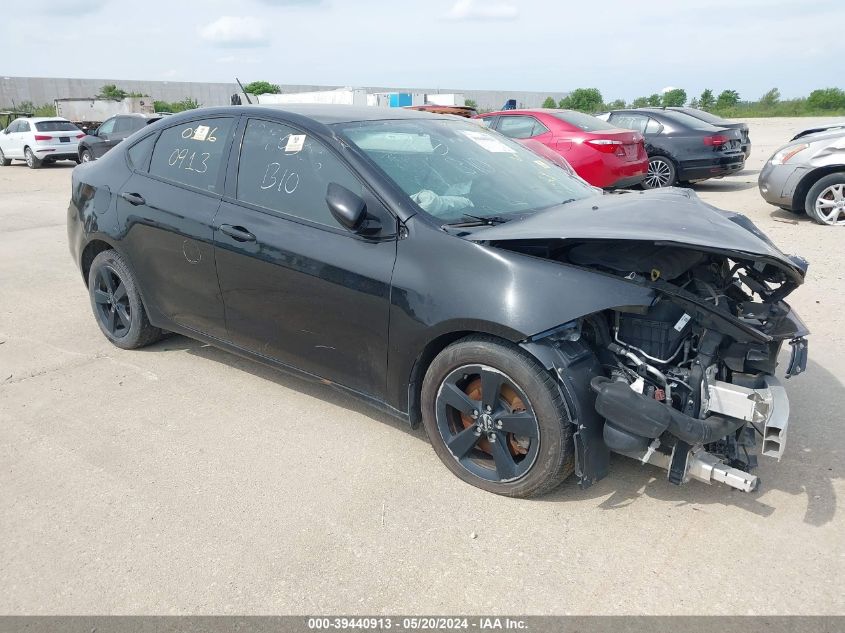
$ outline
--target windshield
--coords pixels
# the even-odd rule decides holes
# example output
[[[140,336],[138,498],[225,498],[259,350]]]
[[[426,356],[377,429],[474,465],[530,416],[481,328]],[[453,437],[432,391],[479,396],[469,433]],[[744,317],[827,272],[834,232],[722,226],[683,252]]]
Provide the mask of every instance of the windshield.
[[[73,131],[77,131],[78,129],[76,125],[68,121],[54,120],[49,121],[35,122],[35,129],[40,132],[50,132]]]
[[[562,203],[598,195],[596,191],[584,182],[568,174],[565,170],[505,137],[477,124],[447,119],[409,120],[405,119],[338,124],[343,137],[380,167],[391,180],[421,208],[436,218],[451,222],[467,217],[496,218],[519,215]]]

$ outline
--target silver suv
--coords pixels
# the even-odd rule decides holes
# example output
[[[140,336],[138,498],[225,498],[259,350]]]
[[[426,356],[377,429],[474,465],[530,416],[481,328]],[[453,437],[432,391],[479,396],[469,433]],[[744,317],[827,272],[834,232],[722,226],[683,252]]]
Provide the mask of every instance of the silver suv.
[[[838,124],[804,131],[774,153],[761,170],[758,185],[762,196],[767,202],[796,213],[806,212],[808,216],[820,224],[833,225],[845,225],[845,125]]]

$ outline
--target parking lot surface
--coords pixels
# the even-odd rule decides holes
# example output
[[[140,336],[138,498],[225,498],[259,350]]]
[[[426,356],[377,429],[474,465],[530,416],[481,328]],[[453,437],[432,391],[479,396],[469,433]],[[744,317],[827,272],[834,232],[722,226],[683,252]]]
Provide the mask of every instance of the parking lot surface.
[[[183,337],[172,337],[146,349],[127,353],[110,345],[95,325],[84,284],[68,253],[65,224],[72,163],[31,171],[18,161],[0,173],[0,614],[269,614],[370,613],[576,614],[845,614],[845,279],[845,232],[769,206],[760,198],[755,181],[765,158],[795,133],[824,119],[751,119],[752,154],[743,173],[694,186],[701,197],[716,206],[748,214],[785,252],[804,255],[811,263],[807,281],[790,300],[812,331],[808,372],[787,382],[792,409],[787,450],[781,462],[760,458],[761,489],[752,495],[696,482],[675,488],[660,470],[616,456],[609,477],[583,492],[570,480],[550,495],[530,501],[501,498],[462,483],[441,465],[423,434],[327,387],[302,381]]]

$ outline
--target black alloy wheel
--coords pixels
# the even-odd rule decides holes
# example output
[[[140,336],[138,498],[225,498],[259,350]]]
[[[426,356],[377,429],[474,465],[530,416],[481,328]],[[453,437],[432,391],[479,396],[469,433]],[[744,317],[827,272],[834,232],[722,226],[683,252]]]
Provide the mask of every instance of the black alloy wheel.
[[[514,380],[502,372],[487,365],[466,365],[453,370],[442,382],[437,397],[436,419],[439,433],[450,453],[467,471],[485,480],[503,483],[514,481],[525,475],[535,462],[538,453],[540,433],[535,413],[527,396]]]
[[[131,327],[131,308],[125,285],[117,272],[112,266],[104,265],[97,270],[94,280],[93,297],[95,305],[95,313],[102,327],[116,339],[124,338],[128,333]]]

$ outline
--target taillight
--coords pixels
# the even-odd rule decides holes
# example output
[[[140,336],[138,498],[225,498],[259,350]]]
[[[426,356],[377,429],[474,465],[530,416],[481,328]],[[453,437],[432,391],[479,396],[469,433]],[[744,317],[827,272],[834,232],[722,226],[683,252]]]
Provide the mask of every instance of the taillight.
[[[48,141],[52,140],[52,136],[42,135],[37,135],[37,133],[34,137],[35,141]]]
[[[624,155],[623,142],[618,140],[604,139],[590,139],[585,141],[585,143],[602,152],[607,153],[615,153],[620,155]]]
[[[705,145],[717,147],[727,143],[729,141],[728,137],[721,135],[714,135],[710,136],[707,136],[702,139]]]
[[[81,133],[74,136],[78,139],[82,139],[85,135],[84,133]]]

